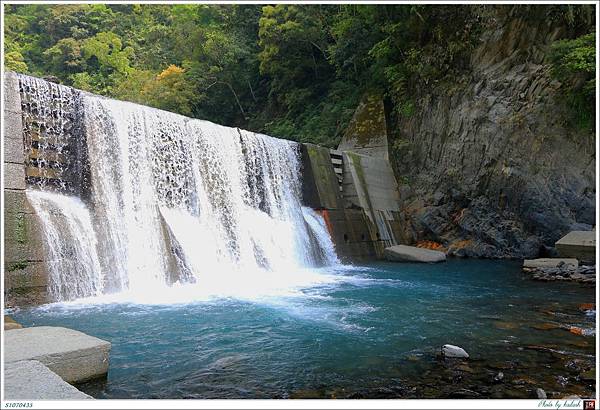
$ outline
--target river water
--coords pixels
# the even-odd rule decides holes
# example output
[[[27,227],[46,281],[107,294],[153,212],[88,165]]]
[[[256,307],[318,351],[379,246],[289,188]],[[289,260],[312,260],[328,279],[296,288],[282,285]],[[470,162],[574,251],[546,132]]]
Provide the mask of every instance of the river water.
[[[451,260],[442,264],[431,265],[379,263],[362,266],[339,266],[311,270],[320,280],[288,284],[287,292],[236,294],[204,297],[197,300],[130,301],[115,299],[89,299],[9,312],[25,326],[41,325],[66,326],[112,342],[108,378],[78,387],[97,398],[440,398],[469,397],[492,398],[536,398],[535,389],[542,387],[550,398],[594,396],[595,328],[595,308],[583,304],[595,303],[594,289],[575,284],[534,282],[521,272],[519,262],[479,260]],[[443,360],[439,357],[440,346],[446,343],[462,346],[470,355],[469,361]]]

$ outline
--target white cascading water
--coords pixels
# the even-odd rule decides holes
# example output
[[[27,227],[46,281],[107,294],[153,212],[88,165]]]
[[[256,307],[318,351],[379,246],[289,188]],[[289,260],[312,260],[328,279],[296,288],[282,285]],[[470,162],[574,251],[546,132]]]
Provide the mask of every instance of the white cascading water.
[[[79,198],[66,196],[54,193],[35,190],[27,190],[26,194],[37,215],[43,222],[42,227],[48,259],[49,271],[49,294],[55,300],[69,300],[82,297],[97,296],[102,293],[103,285],[103,276],[96,250],[97,241],[88,210]]]
[[[301,206],[299,147],[296,143],[219,125],[137,105],[84,94],[82,99],[87,150],[91,176],[90,222],[81,229],[93,227],[91,240],[81,245],[89,248],[81,251],[93,255],[94,271],[84,273],[95,278],[88,289],[77,283],[84,290],[56,294],[57,301],[102,294],[117,294],[135,301],[159,301],[170,295],[175,302],[184,293],[186,299],[209,296],[253,296],[272,293],[325,280],[314,268],[339,263],[326,226],[319,214]],[[88,277],[75,271],[80,267],[64,267],[60,274],[54,275],[60,289],[67,281],[87,281]],[[37,199],[36,209],[46,228],[52,225],[52,216],[47,209],[59,207]],[[57,232],[53,247],[60,249],[73,239]],[[72,210],[62,212],[65,219],[77,216]],[[103,274],[103,280],[98,283],[96,275]],[[78,211],[86,209],[80,201]]]

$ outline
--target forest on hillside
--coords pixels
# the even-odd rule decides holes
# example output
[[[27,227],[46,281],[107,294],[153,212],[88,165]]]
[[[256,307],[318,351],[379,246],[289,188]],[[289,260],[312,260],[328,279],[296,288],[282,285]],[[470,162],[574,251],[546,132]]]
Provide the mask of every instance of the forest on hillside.
[[[103,95],[144,104],[186,115],[294,140],[336,146],[363,92],[375,90],[385,96],[391,115],[402,118],[412,115],[420,90],[451,83],[468,68],[471,54],[480,42],[481,33],[497,22],[498,7],[504,7],[507,13],[519,14],[534,21],[569,26],[569,33],[550,47],[548,60],[553,66],[553,72],[564,88],[564,102],[571,106],[575,125],[592,128],[595,85],[595,35],[593,6],[589,6],[393,5],[171,5],[101,4],[31,5],[5,5],[5,69],[34,75]]]

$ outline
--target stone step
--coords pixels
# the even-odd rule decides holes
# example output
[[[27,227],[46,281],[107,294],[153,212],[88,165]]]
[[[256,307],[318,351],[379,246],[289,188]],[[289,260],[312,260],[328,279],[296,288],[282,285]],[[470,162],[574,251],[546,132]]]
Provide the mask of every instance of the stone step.
[[[20,329],[9,330],[4,333],[4,357],[5,363],[9,363],[26,360],[37,360],[46,366],[52,371],[57,374],[66,382],[73,383],[80,382],[104,376],[108,371],[110,343],[75,330],[59,327],[40,326]]]
[[[32,360],[25,360],[7,363],[6,362],[4,370],[4,400],[24,401],[32,400],[88,400],[92,398],[66,382],[60,377],[38,361]]]
[[[389,261],[398,262],[410,262],[433,263],[442,262],[446,261],[446,257],[445,253],[439,251],[403,245],[390,246],[392,247],[385,248],[384,253],[385,258]]]
[[[577,259],[571,258],[539,258],[537,259],[524,260],[523,264],[523,268],[555,268],[561,266],[565,268],[577,269],[578,265]]]

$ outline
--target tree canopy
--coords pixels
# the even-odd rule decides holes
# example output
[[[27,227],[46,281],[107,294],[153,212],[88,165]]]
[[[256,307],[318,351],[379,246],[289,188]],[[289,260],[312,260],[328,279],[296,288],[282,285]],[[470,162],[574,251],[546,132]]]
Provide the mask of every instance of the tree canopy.
[[[470,53],[478,43],[489,6],[361,5],[233,5],[85,4],[51,5],[29,4],[25,5],[5,5],[5,69],[44,77],[51,77],[65,84],[100,94],[144,104],[232,126],[239,126],[285,138],[335,146],[362,94],[369,89],[381,92],[391,101],[395,114],[409,116],[414,108],[414,97],[420,87],[430,87],[448,80],[468,66]],[[582,37],[555,44],[553,61],[556,77],[587,92],[594,87],[593,33],[581,32]],[[579,17],[572,8],[562,8],[559,13],[576,25]]]

